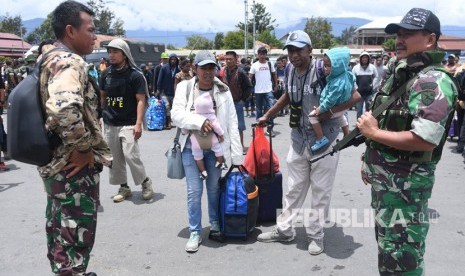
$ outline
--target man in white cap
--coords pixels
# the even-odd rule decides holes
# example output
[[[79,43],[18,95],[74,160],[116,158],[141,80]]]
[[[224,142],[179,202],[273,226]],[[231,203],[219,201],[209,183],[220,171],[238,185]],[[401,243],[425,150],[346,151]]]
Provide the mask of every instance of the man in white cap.
[[[311,147],[316,140],[316,136],[307,116],[312,110],[314,106],[319,106],[319,99],[322,88],[318,84],[316,72],[316,59],[311,58],[312,45],[308,34],[300,30],[290,32],[284,48],[288,51],[289,59],[293,66],[288,77],[288,91],[278,100],[276,104],[259,119],[259,124],[263,124],[289,104],[290,108],[291,145],[287,156],[288,172],[288,192],[284,198],[284,204],[282,212],[277,218],[277,224],[272,231],[263,233],[258,236],[257,240],[263,242],[289,242],[293,240],[295,235],[293,228],[293,224],[300,212],[308,193],[310,187],[312,187],[311,198],[311,211],[309,216],[304,218],[304,223],[309,241],[308,252],[313,255],[318,255],[324,251],[323,236],[324,238],[323,225],[328,216],[331,194],[337,167],[338,153],[327,157],[310,165],[309,160],[314,157]],[[330,146],[338,135],[340,127],[337,119],[329,119],[322,123],[323,132],[330,142],[318,153],[324,153],[330,150]],[[353,105],[355,98],[350,100],[345,104],[332,108],[332,112],[341,111]]]
[[[447,64],[444,66],[449,73],[453,75],[455,74],[457,70],[460,66],[456,61],[456,56],[454,54],[450,54],[449,56],[448,54]]]
[[[132,195],[131,189],[129,187],[127,181],[126,164],[129,166],[135,185],[142,185],[142,197],[145,201],[151,199],[153,194],[151,178],[147,177],[145,169],[140,157],[140,153],[138,141],[142,134],[142,126],[146,102],[146,98],[148,93],[147,87],[147,83],[142,73],[135,64],[128,45],[123,39],[113,39],[106,47],[109,55],[110,67],[105,70],[102,74],[100,85],[103,114],[103,119],[105,126],[105,137],[114,157],[112,167],[110,168],[109,181],[111,185],[120,185],[119,191],[113,198],[113,202],[121,202]]]

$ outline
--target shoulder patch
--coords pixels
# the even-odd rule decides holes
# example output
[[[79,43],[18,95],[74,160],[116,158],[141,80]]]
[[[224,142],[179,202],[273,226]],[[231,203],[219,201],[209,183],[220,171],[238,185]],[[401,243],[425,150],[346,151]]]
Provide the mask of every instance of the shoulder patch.
[[[438,85],[436,82],[420,82],[420,88],[423,90],[436,90],[436,89]]]
[[[431,105],[434,101],[436,93],[435,92],[435,91],[430,90],[426,90],[421,92],[421,100],[424,105],[427,106]]]

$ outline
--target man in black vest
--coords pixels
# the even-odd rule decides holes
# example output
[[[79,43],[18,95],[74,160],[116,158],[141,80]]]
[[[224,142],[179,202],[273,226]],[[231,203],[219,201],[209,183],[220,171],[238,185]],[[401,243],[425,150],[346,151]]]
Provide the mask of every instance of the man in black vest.
[[[111,185],[121,185],[118,194],[113,197],[113,202],[122,202],[133,194],[127,183],[126,164],[128,164],[135,184],[142,185],[142,197],[145,201],[151,199],[153,194],[151,178],[147,177],[145,169],[140,157],[140,153],[138,141],[142,134],[142,125],[147,97],[148,93],[146,80],[135,64],[128,45],[123,39],[114,39],[106,46],[109,54],[109,58],[111,66],[103,72],[101,81],[99,82],[101,91],[103,115],[103,119],[105,126],[105,136],[114,157],[109,180]]]

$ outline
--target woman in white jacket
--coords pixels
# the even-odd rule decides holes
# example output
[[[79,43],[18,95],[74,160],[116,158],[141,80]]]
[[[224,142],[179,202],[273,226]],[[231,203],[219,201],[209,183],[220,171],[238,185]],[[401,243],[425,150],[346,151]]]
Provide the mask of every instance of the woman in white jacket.
[[[233,165],[242,165],[242,148],[239,135],[237,117],[232,97],[228,87],[214,76],[217,69],[214,55],[205,49],[196,55],[194,63],[196,67],[197,76],[189,81],[183,81],[177,85],[171,113],[172,119],[176,126],[190,131],[181,135],[179,141],[181,145],[183,164],[185,170],[187,185],[187,201],[190,236],[185,248],[186,252],[196,252],[202,240],[201,235],[201,201],[203,189],[203,181],[199,176],[198,168],[194,159],[188,137],[194,131],[213,132],[212,124],[201,115],[193,113],[193,104],[197,95],[204,93],[211,93],[216,104],[216,114],[218,121],[225,132],[222,144],[225,160]],[[211,225],[209,238],[219,233],[219,218],[218,214],[219,192],[218,180],[221,175],[221,169],[216,167],[216,158],[213,150],[204,150],[204,160],[208,176],[205,181],[207,192],[209,221]]]

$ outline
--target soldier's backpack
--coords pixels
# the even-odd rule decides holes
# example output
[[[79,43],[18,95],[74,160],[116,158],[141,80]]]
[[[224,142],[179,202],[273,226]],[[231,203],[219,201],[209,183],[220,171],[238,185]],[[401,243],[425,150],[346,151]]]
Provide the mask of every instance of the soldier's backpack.
[[[148,130],[163,130],[164,127],[166,122],[166,117],[165,113],[166,109],[165,104],[163,100],[160,100],[153,96],[151,96],[149,100],[149,104],[145,114],[145,118]]]
[[[37,63],[31,74],[16,86],[8,99],[7,131],[8,135],[7,146],[11,158],[21,162],[39,166],[47,165],[52,159],[54,146],[58,144],[59,140],[58,136],[51,133],[45,127],[44,112],[42,108],[40,93],[40,69],[43,62],[52,51],[64,49],[54,49],[46,53],[38,64]]]

